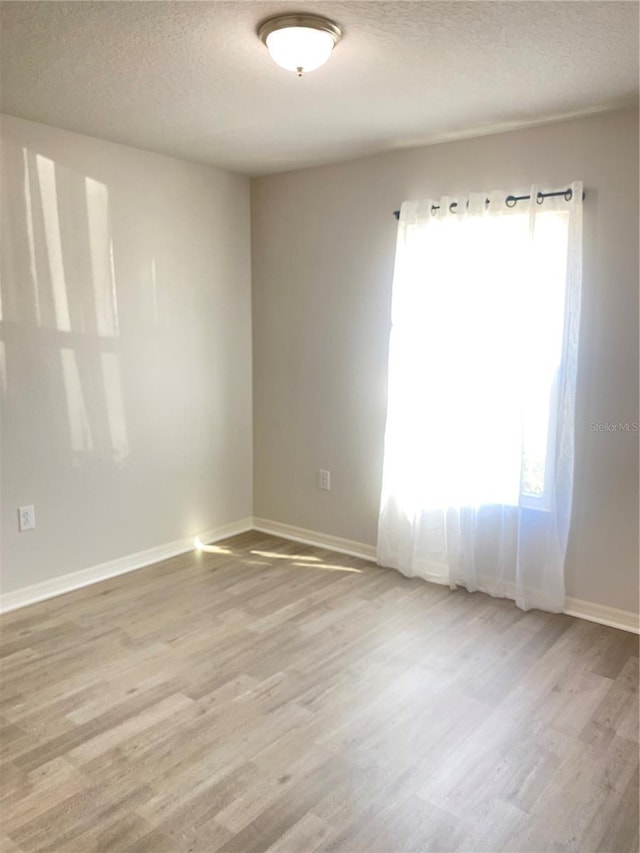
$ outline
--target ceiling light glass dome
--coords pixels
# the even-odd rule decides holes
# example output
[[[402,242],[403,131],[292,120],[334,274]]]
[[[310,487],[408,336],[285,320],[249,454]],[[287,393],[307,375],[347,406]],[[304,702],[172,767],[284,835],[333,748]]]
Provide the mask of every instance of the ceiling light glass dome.
[[[273,60],[284,69],[296,72],[300,77],[304,73],[317,69],[326,62],[342,34],[340,28],[334,23],[320,16],[310,15],[289,15],[272,18],[262,23],[258,30],[259,37],[267,47]]]

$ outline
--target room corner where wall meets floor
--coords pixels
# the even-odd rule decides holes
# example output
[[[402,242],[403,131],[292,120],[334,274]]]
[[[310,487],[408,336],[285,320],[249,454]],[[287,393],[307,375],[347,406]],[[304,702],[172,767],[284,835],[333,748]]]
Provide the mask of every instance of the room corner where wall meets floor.
[[[201,545],[214,545],[234,536],[252,531],[278,537],[292,543],[297,543],[375,563],[375,549],[365,544],[261,518],[246,518],[213,530],[199,532],[198,536],[179,540],[110,562],[96,566],[11,592],[0,594],[0,613],[6,613],[80,589],[120,575],[149,567],[178,555],[198,550]],[[574,598],[568,596],[564,613],[580,619],[640,635],[640,621],[637,614],[631,611],[621,610]],[[218,549],[214,547],[212,551],[217,554]]]

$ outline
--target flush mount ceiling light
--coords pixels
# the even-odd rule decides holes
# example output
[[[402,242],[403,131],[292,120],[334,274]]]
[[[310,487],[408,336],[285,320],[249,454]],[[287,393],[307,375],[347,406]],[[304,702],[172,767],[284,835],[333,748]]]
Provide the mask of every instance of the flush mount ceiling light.
[[[273,60],[280,66],[288,70],[295,71],[300,77],[305,72],[315,70],[326,62],[342,34],[340,27],[333,22],[321,16],[306,14],[298,14],[273,17],[263,22],[258,29],[258,36],[266,46]]]

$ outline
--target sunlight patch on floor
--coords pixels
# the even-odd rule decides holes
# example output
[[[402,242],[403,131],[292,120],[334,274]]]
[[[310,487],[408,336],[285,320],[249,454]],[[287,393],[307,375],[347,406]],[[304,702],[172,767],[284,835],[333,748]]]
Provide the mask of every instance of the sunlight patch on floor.
[[[194,549],[198,551],[217,554],[223,554],[228,555],[232,553],[229,549],[221,546],[213,545],[207,545],[201,542],[200,537],[195,537],[194,542]]]
[[[252,550],[251,553],[255,555],[273,559],[281,559],[293,561],[305,561],[317,563],[322,561],[320,558],[314,556],[298,555],[286,555],[275,552],[256,550]]]
[[[300,563],[293,563],[294,566],[308,568],[325,570],[330,571],[338,571],[356,573],[362,573],[362,569],[332,564],[318,563]]]

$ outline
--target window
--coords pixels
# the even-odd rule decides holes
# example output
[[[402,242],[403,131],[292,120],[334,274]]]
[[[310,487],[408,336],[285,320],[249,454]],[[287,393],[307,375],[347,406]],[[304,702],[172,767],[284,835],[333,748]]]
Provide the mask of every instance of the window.
[[[398,427],[394,459],[407,476],[403,499],[418,506],[481,505],[492,503],[520,506],[548,507],[555,458],[559,374],[562,358],[566,290],[568,218],[567,211],[539,211],[533,224],[528,211],[489,215],[482,211],[478,216],[452,214],[439,219],[409,223],[399,250],[395,280],[389,384],[389,417]]]
[[[564,600],[564,563],[572,501],[575,391],[581,283],[582,186],[578,182],[568,190],[540,199],[534,189],[509,207],[504,193],[473,195],[464,200],[404,204],[400,219],[393,287],[388,402],[377,554],[379,563],[428,579],[515,598],[520,606],[562,611]]]

